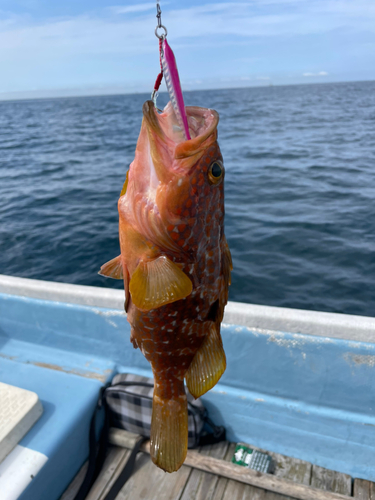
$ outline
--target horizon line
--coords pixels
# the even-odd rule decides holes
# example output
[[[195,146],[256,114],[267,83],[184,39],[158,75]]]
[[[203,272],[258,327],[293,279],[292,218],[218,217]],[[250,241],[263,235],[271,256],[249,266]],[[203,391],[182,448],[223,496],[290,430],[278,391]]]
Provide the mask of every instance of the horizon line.
[[[253,85],[229,87],[222,87],[198,89],[185,89],[182,93],[234,90],[253,89],[278,87],[301,86],[309,86],[333,84],[358,83],[366,83],[375,82],[375,79],[370,79],[368,80],[354,80],[310,82],[288,83],[277,84],[271,82],[258,85]],[[142,95],[146,94],[151,96],[151,92],[143,91],[136,92],[123,90],[118,92],[91,93],[87,93],[67,95],[42,96],[16,97],[2,98],[0,92],[0,102],[24,101],[37,100],[60,99],[82,98],[97,97],[103,97],[129,95]],[[14,93],[24,94],[30,92],[61,92],[65,91],[69,92],[69,89],[61,89],[52,90],[54,89],[39,91],[15,91]],[[161,94],[167,94],[168,90],[163,90],[158,93]],[[3,94],[12,94],[12,90]],[[79,89],[72,89],[73,92]],[[85,92],[89,92],[87,88]]]

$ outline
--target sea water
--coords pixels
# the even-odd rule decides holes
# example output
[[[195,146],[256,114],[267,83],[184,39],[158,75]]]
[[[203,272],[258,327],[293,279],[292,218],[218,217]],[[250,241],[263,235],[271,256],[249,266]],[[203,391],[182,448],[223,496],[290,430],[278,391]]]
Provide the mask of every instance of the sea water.
[[[215,108],[220,113],[219,140],[225,163],[226,233],[232,253],[234,266],[230,300],[269,305],[375,316],[375,82],[363,82],[185,92],[186,104]],[[142,105],[149,95],[124,95],[0,102],[0,273],[9,275],[79,284],[122,288],[121,282],[103,278],[96,273],[101,265],[119,254],[117,202],[129,164],[133,159],[142,117]],[[159,105],[167,103],[166,95],[160,94]]]

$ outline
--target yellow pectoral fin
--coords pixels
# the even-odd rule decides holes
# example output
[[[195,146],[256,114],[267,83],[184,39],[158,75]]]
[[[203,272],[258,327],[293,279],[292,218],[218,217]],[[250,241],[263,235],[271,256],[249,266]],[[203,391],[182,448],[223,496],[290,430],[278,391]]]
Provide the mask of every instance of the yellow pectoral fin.
[[[165,256],[161,256],[154,260],[148,261],[140,261],[131,278],[129,287],[132,301],[137,308],[146,311],[151,310],[187,297],[192,291],[192,283],[188,276],[174,263]]]
[[[121,255],[117,257],[104,264],[100,269],[99,273],[100,275],[116,279],[123,279],[123,269],[121,259]]]
[[[217,330],[215,324],[211,323],[209,332],[204,340],[202,345],[194,357],[186,374],[186,382],[190,393],[196,398],[200,397],[213,387],[214,387],[226,369],[226,359],[220,334]]]

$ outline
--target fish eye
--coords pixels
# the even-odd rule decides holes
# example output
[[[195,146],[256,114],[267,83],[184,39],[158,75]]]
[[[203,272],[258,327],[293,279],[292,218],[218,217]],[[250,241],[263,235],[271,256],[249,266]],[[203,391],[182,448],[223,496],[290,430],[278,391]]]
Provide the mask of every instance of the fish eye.
[[[208,172],[208,178],[210,183],[216,185],[220,183],[223,177],[224,173],[224,168],[221,162],[217,161],[214,161],[210,166]]]

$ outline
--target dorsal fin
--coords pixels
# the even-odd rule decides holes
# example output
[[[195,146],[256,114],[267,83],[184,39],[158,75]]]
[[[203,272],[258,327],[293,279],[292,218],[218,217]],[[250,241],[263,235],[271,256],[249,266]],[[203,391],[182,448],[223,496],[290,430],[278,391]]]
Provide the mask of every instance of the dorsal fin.
[[[132,301],[137,308],[146,311],[151,310],[187,297],[192,291],[192,283],[188,276],[173,262],[165,256],[161,256],[153,260],[147,261],[140,261],[131,278],[129,287]]]
[[[102,265],[98,274],[108,277],[116,279],[123,279],[123,269],[121,259],[121,255],[119,255],[119,256]]]

